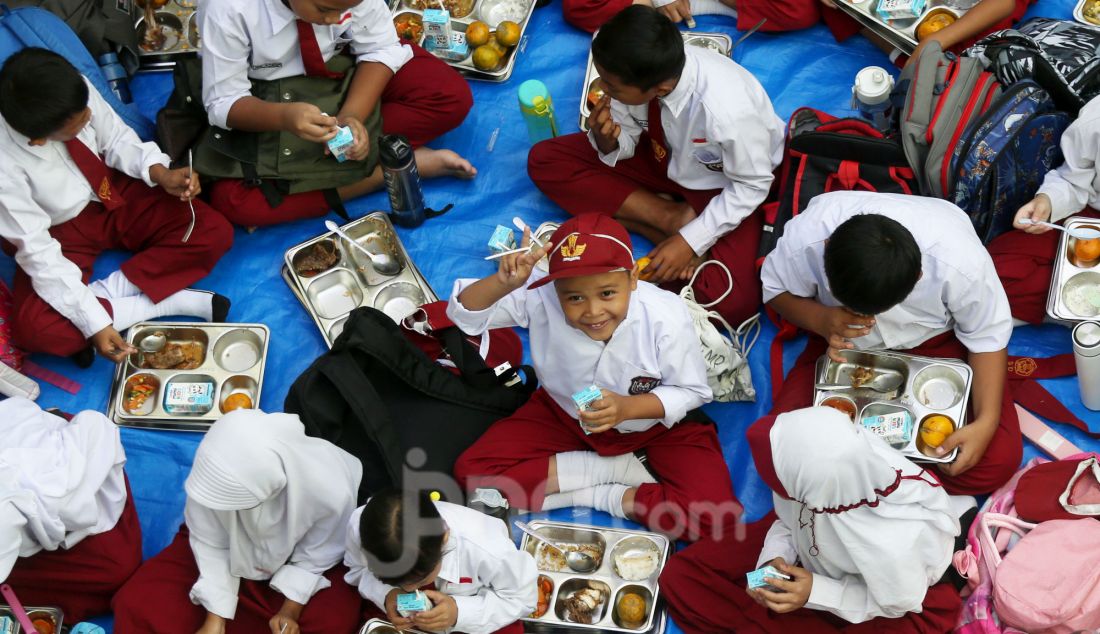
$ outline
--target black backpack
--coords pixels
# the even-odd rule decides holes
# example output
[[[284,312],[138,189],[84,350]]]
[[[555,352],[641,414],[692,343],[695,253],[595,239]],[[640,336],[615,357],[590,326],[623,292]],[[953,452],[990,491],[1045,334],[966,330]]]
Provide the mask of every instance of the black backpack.
[[[133,8],[133,0],[3,0],[11,8],[29,6],[40,7],[60,17],[76,34],[95,59],[107,52],[117,52],[119,60],[130,76],[139,68],[139,38]]]
[[[291,386],[284,405],[285,412],[299,414],[308,435],[327,439],[360,459],[364,470],[358,498],[362,504],[372,492],[388,486],[403,486],[406,462],[416,472],[451,475],[456,459],[494,422],[509,415],[525,403],[538,384],[530,367],[522,368],[526,381],[507,387],[457,328],[446,328],[435,335],[457,369],[456,373],[431,360],[385,313],[366,306],[352,311],[343,331],[330,350],[317,359]]]

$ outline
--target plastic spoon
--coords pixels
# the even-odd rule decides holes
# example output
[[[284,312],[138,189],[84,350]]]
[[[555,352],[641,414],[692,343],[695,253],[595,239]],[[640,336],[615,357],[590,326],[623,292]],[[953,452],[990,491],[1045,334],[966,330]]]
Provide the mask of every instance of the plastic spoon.
[[[875,391],[883,393],[893,392],[901,386],[903,377],[899,374],[880,374],[872,380],[859,386],[861,388],[869,388]],[[814,387],[819,390],[826,391],[856,389],[850,382],[849,384],[819,384]]]
[[[361,245],[342,230],[331,219],[324,222],[327,228],[338,235],[368,257],[376,271],[386,276],[393,276],[400,272],[401,268],[399,264],[389,255],[383,253],[377,254],[370,251]]]
[[[535,231],[528,226],[524,221],[517,216],[513,218],[513,223],[521,232],[529,229],[531,242],[540,248],[545,246],[542,242],[535,237]]]
[[[0,593],[8,603],[10,610],[25,632],[33,633],[39,631],[34,626],[21,603],[15,594],[11,586],[6,583],[0,586]]]
[[[1100,230],[1080,227],[1070,228],[1064,227],[1050,222],[1038,221],[1028,218],[1020,219],[1021,224],[1029,224],[1046,227],[1062,231],[1077,239],[1087,240],[1100,238]]]
[[[537,533],[525,523],[521,521],[516,521],[515,526],[528,535],[552,548],[560,553],[564,556],[566,564],[575,572],[584,573],[590,572],[597,567],[597,562],[589,555],[585,553],[577,551],[566,551],[546,538]]]

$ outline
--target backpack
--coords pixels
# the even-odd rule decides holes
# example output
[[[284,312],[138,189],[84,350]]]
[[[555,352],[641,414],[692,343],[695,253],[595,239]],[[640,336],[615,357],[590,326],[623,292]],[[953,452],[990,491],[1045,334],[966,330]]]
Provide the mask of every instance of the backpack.
[[[0,3],[0,65],[12,54],[26,47],[38,47],[47,49],[62,55],[71,63],[94,85],[101,95],[120,117],[145,141],[153,140],[154,135],[153,123],[133,104],[124,104],[111,89],[96,61],[72,31],[60,18],[46,10],[35,7],[30,7],[8,10]]]
[[[969,215],[979,238],[986,244],[1011,228],[1015,212],[1034,197],[1048,171],[1063,161],[1059,140],[1071,121],[1069,115],[1056,109],[1049,93],[1032,80],[1024,80],[1010,86],[990,104],[984,114],[969,125],[945,165],[949,167],[944,185],[948,198]]]
[[[131,0],[4,0],[10,7],[39,7],[61,18],[82,42],[94,59],[106,53],[115,52],[128,75],[133,75],[139,67],[139,38]]]
[[[943,52],[938,42],[930,40],[924,44],[918,57],[911,60],[899,76],[891,97],[899,113],[899,127],[902,146],[918,182],[920,194],[950,200],[950,159],[955,154],[957,146],[968,138],[966,132],[1001,93],[1001,85],[991,73],[986,71],[979,60]]]
[[[524,404],[537,384],[533,372],[525,368],[526,382],[505,386],[456,327],[434,332],[458,371],[453,373],[420,350],[385,313],[370,307],[362,307],[352,311],[344,329],[329,351],[323,354],[293,382],[283,406],[286,412],[300,415],[307,434],[329,440],[362,460],[363,472],[358,499],[360,504],[381,487],[402,486],[409,477],[418,476],[418,485],[439,488],[445,497],[455,499],[461,492],[446,493],[455,486],[450,476],[455,461],[493,422],[507,416]],[[516,337],[511,330],[494,330],[494,335],[501,333]],[[510,360],[518,368],[520,358]]]
[[[1033,79],[1050,93],[1059,109],[1075,117],[1082,106],[1100,93],[1100,27],[1083,24],[1079,22],[1036,17],[1022,23],[1015,28],[995,32],[983,38],[965,51],[965,55],[980,59],[997,77],[1002,84],[1010,85],[1025,79]]]
[[[765,224],[758,255],[758,264],[774,249],[783,232],[783,225],[806,208],[812,198],[823,193],[839,190],[856,190],[911,194],[917,193],[917,185],[903,149],[897,141],[886,137],[867,121],[855,118],[837,118],[812,108],[804,107],[794,111],[788,125],[786,148],[778,184],[779,200],[764,206]]]

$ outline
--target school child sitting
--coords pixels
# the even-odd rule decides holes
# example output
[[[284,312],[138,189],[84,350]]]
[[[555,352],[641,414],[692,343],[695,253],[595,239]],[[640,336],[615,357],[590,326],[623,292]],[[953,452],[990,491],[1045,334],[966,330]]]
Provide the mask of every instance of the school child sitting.
[[[765,302],[787,321],[811,333],[810,341],[788,376],[774,405],[773,414],[811,405],[815,362],[825,352],[836,359],[844,349],[908,351],[917,355],[965,359],[973,369],[969,424],[950,435],[938,449],[941,456],[958,447],[957,460],[937,467],[947,492],[955,494],[986,494],[1005,482],[1018,467],[1023,450],[1017,415],[1006,383],[1007,347],[1013,328],[1008,301],[989,255],[976,236],[969,218],[951,203],[937,199],[904,195],[841,191],[814,197],[804,212],[786,224],[776,249],[766,257],[762,271]],[[756,423],[748,434],[767,434],[766,424]]]
[[[72,622],[109,612],[111,598],[141,563],[141,529],[123,468],[126,459],[117,427],[101,413],[84,410],[69,421],[44,411],[26,398],[8,398],[0,403],[0,533],[0,582],[11,585],[25,605],[57,605]]]
[[[959,516],[972,518],[973,498],[950,498],[933,475],[905,458],[872,433],[851,423],[846,415],[830,408],[818,407],[780,414],[769,432],[753,450],[758,471],[773,490],[775,512],[748,527],[744,542],[704,540],[676,554],[662,572],[660,583],[676,623],[690,634],[740,632],[883,632],[942,633],[954,629],[962,600],[947,574],[961,529]],[[791,578],[765,577],[771,588],[747,589],[745,574],[767,564]]]
[[[698,422],[690,413],[711,399],[699,340],[683,302],[676,295],[638,280],[629,235],[619,223],[603,214],[581,214],[564,222],[544,249],[503,257],[497,274],[480,280],[456,280],[447,314],[465,333],[480,334],[491,328],[514,326],[529,328],[532,359],[542,386],[514,415],[494,423],[456,462],[455,477],[468,490],[492,486],[502,491],[514,507],[536,510],[575,506],[593,507],[621,518],[628,517],[675,536],[692,539],[731,527],[740,512],[713,424]],[[601,397],[579,410],[573,396],[594,385]],[[536,261],[549,252],[549,275],[534,271]],[[644,449],[657,483],[633,454]]]
[[[534,611],[538,600],[537,571],[532,555],[518,551],[502,521],[457,504],[432,501],[425,492],[390,489],[376,492],[365,505],[354,512],[347,527],[345,563],[348,569],[345,579],[376,607],[368,607],[366,617],[383,617],[397,627],[432,632],[523,634],[521,619]],[[406,618],[397,612],[397,595],[422,590],[434,607]]]
[[[343,532],[354,506],[362,470],[359,460],[329,442],[305,436],[303,423],[294,415],[237,409],[213,423],[197,449],[192,470],[186,481],[185,524],[167,548],[144,564],[113,600],[116,633],[195,632],[201,634],[279,632],[286,634],[352,632],[359,626],[360,598],[343,581]]]
[[[761,293],[755,263],[762,227],[757,207],[766,199],[784,148],[784,124],[775,114],[766,92],[751,74],[729,58],[685,44],[676,26],[652,8],[638,5],[627,8],[602,27],[592,44],[592,56],[606,94],[596,103],[588,120],[591,131],[545,140],[532,148],[528,162],[529,176],[546,195],[570,214],[595,212],[610,215],[657,245],[648,255],[651,261],[642,277],[655,283],[684,284],[703,257],[721,261],[733,276],[733,292],[713,309],[735,325],[758,311]],[[702,270],[694,286],[700,303],[716,300],[730,288],[729,278],[719,266]]]
[[[404,135],[415,149],[416,162],[421,177],[453,176],[470,179],[477,173],[468,161],[449,150],[433,150],[423,145],[462,123],[473,102],[468,83],[454,70],[416,44],[401,44],[384,0],[207,0],[198,5],[198,22],[202,40],[203,101],[211,125],[221,129],[200,144],[196,158],[219,166],[210,173],[223,178],[212,187],[212,198],[236,225],[259,226],[324,215],[329,209],[343,210],[342,202],[380,188],[384,185],[378,159],[378,132]],[[349,126],[355,140],[340,163],[329,152],[325,144],[336,136],[338,126]],[[265,179],[258,186],[249,168]],[[256,165],[278,172],[272,178]]]
[[[59,55],[41,48],[26,48],[8,58],[0,72],[0,186],[0,237],[5,251],[15,257],[13,338],[23,350],[61,355],[79,354],[80,365],[91,365],[95,350],[117,362],[134,350],[118,333],[135,323],[155,317],[181,315],[223,322],[229,309],[228,298],[186,288],[206,275],[232,243],[232,228],[221,215],[197,199],[199,179],[186,168],[168,169],[169,159],[154,143],[142,143],[77,69]],[[108,277],[89,284],[94,262],[103,251],[119,247],[135,253]],[[194,227],[188,240],[183,241],[192,220],[189,202],[194,204]]]
[[[747,31],[763,21],[759,30],[768,32],[792,31],[811,27],[820,20],[819,0],[563,0],[562,9],[565,20],[574,26],[589,32],[594,32],[619,12],[634,4],[652,6],[675,23],[685,22],[692,28],[693,16],[709,14],[723,15],[735,18],[737,30]]]

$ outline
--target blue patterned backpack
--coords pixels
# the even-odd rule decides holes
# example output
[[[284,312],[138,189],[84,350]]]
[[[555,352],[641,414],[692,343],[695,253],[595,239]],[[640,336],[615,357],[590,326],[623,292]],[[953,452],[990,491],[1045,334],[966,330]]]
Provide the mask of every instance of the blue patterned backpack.
[[[1047,172],[1063,161],[1059,145],[1061,135],[1070,122],[1070,115],[1057,109],[1049,93],[1029,78],[1009,86],[990,105],[982,115],[968,126],[950,158],[949,182],[945,184],[951,200],[969,215],[980,238],[985,244],[1011,228],[1015,212],[1034,196]]]

